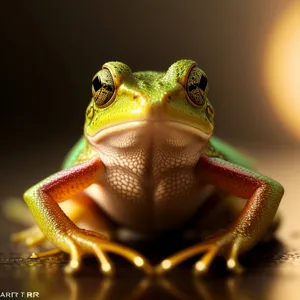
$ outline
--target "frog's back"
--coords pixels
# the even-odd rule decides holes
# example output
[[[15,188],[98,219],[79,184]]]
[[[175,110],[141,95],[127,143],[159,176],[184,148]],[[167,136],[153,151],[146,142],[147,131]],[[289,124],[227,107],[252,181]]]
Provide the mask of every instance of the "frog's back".
[[[210,155],[215,155],[225,160],[248,169],[253,169],[255,168],[255,164],[253,160],[246,155],[242,153],[232,146],[221,139],[216,137],[211,137],[210,142],[211,152],[215,152]]]

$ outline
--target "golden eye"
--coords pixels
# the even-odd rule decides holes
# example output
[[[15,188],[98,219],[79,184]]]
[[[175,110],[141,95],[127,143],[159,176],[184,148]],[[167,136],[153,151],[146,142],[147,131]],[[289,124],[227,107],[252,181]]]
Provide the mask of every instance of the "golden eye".
[[[107,69],[102,69],[97,73],[92,82],[92,92],[93,98],[97,106],[100,107],[104,106],[113,97],[115,88],[113,78],[109,70]]]
[[[204,72],[200,69],[196,67],[192,68],[189,74],[186,85],[186,91],[189,98],[192,103],[197,106],[200,107],[205,103],[205,98],[207,94],[208,90],[208,81],[206,76]]]

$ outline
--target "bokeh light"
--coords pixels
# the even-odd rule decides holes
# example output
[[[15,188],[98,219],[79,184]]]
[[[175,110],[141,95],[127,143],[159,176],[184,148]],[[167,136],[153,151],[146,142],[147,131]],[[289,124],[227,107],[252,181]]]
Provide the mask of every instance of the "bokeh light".
[[[300,139],[300,1],[297,0],[285,9],[275,25],[269,37],[265,60],[265,71],[267,88],[271,102],[278,116],[290,131]]]

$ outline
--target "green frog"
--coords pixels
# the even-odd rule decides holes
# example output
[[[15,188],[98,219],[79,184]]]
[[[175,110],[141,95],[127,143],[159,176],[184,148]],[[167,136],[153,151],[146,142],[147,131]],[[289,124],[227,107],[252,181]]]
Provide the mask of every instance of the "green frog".
[[[56,248],[48,251],[32,254],[36,258],[64,251],[70,255],[70,260],[64,271],[70,274],[80,270],[83,254],[94,254],[98,259],[103,273],[112,275],[114,268],[108,253],[115,253],[129,260],[135,266],[148,274],[163,274],[193,256],[202,256],[194,265],[195,274],[204,274],[216,256],[223,256],[226,260],[228,269],[239,273],[242,269],[238,261],[240,255],[251,248],[274,228],[274,218],[284,191],[279,183],[254,171],[252,162],[231,146],[212,136],[214,128],[214,110],[208,98],[208,80],[206,74],[191,60],[182,59],[172,64],[166,72],[143,71],[133,73],[127,65],[121,62],[107,62],[92,80],[92,98],[87,108],[83,136],[67,156],[61,171],[41,181],[25,192],[24,198],[38,226],[14,235],[14,240],[25,242],[28,246],[39,245],[49,240]],[[182,232],[191,219],[199,218],[199,223],[195,228],[201,233],[209,233],[205,239],[166,258],[155,266],[141,253],[116,239],[113,231],[123,230],[145,237],[153,237],[175,231]],[[227,222],[225,214],[214,215],[220,205],[233,212],[234,218]],[[237,203],[242,203],[241,209],[237,210],[227,200],[231,197]],[[114,223],[114,230],[109,226],[110,221]],[[214,195],[218,195],[218,201],[212,200]],[[201,223],[205,219],[205,227]]]

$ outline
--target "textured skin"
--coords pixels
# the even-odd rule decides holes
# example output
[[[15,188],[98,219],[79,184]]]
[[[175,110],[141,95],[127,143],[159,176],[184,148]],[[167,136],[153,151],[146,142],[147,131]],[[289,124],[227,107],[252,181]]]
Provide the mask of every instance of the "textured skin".
[[[147,232],[178,228],[194,215],[207,193],[207,189],[200,185],[196,177],[195,169],[201,154],[205,151],[206,141],[199,136],[190,131],[188,126],[172,122],[151,122],[138,122],[134,128],[121,130],[104,137],[97,141],[101,146],[98,153],[106,168],[105,176],[98,184],[103,188],[88,190],[89,194],[114,221],[133,230]],[[191,196],[186,197],[187,193]]]
[[[56,238],[58,234],[74,230],[75,226],[73,222],[64,214],[57,203],[58,202],[68,199],[80,192],[92,184],[96,180],[97,176],[101,169],[103,170],[103,164],[99,159],[95,158],[80,165],[73,167],[72,170],[67,169],[46,179],[30,189],[24,194],[24,199],[29,207],[39,227],[46,237],[58,247],[64,251],[69,252],[69,245],[62,240]],[[55,198],[55,202],[51,201]]]
[[[222,255],[226,258],[228,268],[239,273],[241,269],[237,260],[239,254],[254,246],[262,237],[271,225],[283,194],[283,187],[274,180],[253,171],[251,162],[228,145],[217,139],[212,137],[214,111],[207,97],[208,88],[206,75],[189,60],[182,60],[171,65],[167,72],[142,72],[132,73],[128,66],[119,62],[110,62],[103,66],[110,71],[113,81],[107,79],[102,86],[101,78],[109,76],[106,69],[105,73],[100,70],[93,79],[92,93],[97,99],[97,103],[93,97],[87,109],[84,136],[76,145],[67,157],[62,170],[39,183],[26,192],[24,198],[45,238],[51,241],[55,246],[72,256],[66,271],[75,272],[80,266],[82,254],[94,253],[100,261],[102,270],[107,273],[112,272],[112,265],[104,252],[108,251],[122,255],[146,272],[163,273],[189,257],[205,253],[195,265],[195,271],[201,273],[207,270],[216,255]],[[207,204],[213,192],[223,191],[222,201],[226,204],[224,196],[229,194],[247,200],[246,204],[234,221],[226,227],[220,226],[221,232],[203,242],[182,251],[164,260],[153,269],[145,257],[133,250],[106,240],[105,236],[98,232],[79,228],[71,209],[64,213],[59,203],[69,199],[74,203],[83,195],[94,201],[118,227],[126,227],[149,236],[172,229],[179,230],[199,211],[204,219],[207,213],[200,208]],[[32,237],[30,232],[21,234],[20,240]],[[40,234],[36,241],[36,245],[42,239]],[[103,105],[101,95],[105,95]],[[108,100],[107,95],[113,95]],[[219,223],[212,219],[212,223]]]
[[[241,198],[245,199],[249,199],[239,217],[231,226],[232,230],[237,237],[242,239],[243,243],[238,251],[242,252],[248,249],[261,238],[271,224],[276,212],[278,208],[279,202],[283,193],[283,189],[280,184],[269,178],[226,161],[222,159],[202,156],[197,167],[201,178],[204,182],[211,183],[222,190]]]
[[[163,116],[171,120],[192,126],[209,135],[213,132],[213,122],[208,120],[209,116],[207,112],[208,107],[213,108],[205,95],[205,104],[200,108],[193,105],[188,100],[182,101],[183,99],[187,99],[184,86],[190,69],[195,66],[195,62],[188,60],[181,60],[170,67],[165,73],[159,72],[143,72],[131,73],[130,69],[122,63],[118,62],[112,62],[104,64],[104,68],[108,68],[112,73],[115,80],[115,93],[112,101],[103,107],[97,107],[92,99],[87,110],[87,115],[93,116],[91,118],[87,117],[85,125],[85,135],[92,136],[106,128],[118,123],[130,122],[143,119],[156,119]],[[209,90],[207,85],[206,90]]]

